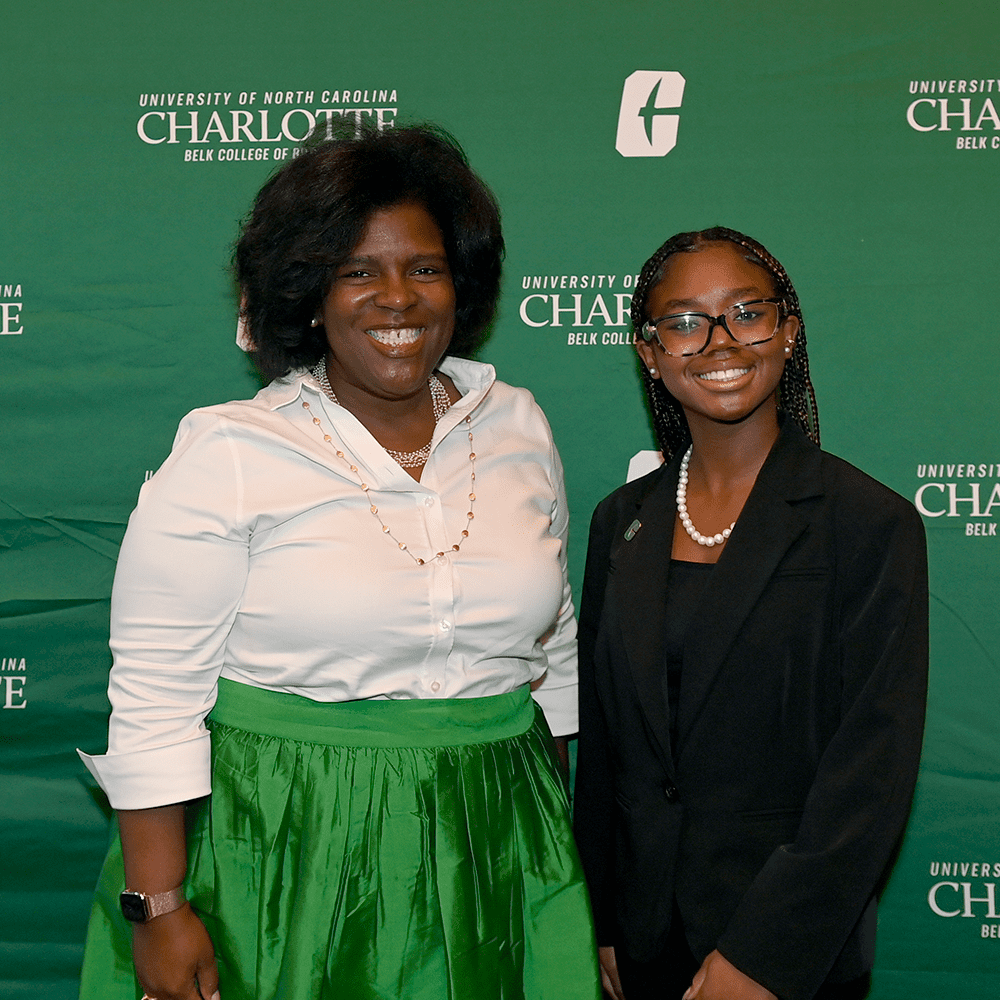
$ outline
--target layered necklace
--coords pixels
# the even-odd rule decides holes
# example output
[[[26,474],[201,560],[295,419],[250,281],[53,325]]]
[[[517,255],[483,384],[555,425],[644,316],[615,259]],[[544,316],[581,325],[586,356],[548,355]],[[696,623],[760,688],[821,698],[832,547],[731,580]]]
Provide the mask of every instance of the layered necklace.
[[[370,487],[360,475],[358,465],[335,445],[330,434],[323,432],[321,419],[312,414],[312,421],[323,435],[323,439],[333,448],[336,454],[358,478],[358,484],[368,500],[370,512],[380,525],[382,533],[386,535],[419,566],[427,561],[414,555],[405,543],[397,539],[388,525],[382,520],[377,506],[370,497]],[[470,476],[469,509],[466,515],[467,521],[459,542],[452,545],[449,551],[458,552],[467,537],[474,515],[473,507],[476,499],[475,486],[476,479],[474,442],[471,427],[471,413],[465,417],[469,446]],[[451,405],[447,392],[439,378],[432,374],[428,381],[433,403],[435,427]],[[401,452],[386,448],[386,452],[403,468],[413,468],[423,466],[429,458],[431,445],[430,440],[423,448],[409,452]],[[327,376],[325,360],[321,360],[311,371],[323,391],[335,404],[340,405]],[[309,402],[303,399],[302,408],[312,411]],[[444,557],[445,551],[435,553],[436,558]]]
[[[681,462],[676,493],[676,503],[681,522],[689,536],[699,545],[710,547],[724,543],[730,536],[732,531],[735,526],[735,522],[721,532],[707,536],[699,533],[693,524],[688,511],[687,502],[688,467],[693,449],[693,443],[687,450]]]
[[[387,452],[402,468],[409,469],[423,466],[429,458],[431,446],[430,440],[421,448],[413,451],[403,452],[385,448]],[[450,407],[451,403],[447,392],[439,378],[432,373],[428,381],[432,400],[435,426]],[[321,360],[311,371],[326,395],[336,404],[340,405],[329,381],[325,361]]]

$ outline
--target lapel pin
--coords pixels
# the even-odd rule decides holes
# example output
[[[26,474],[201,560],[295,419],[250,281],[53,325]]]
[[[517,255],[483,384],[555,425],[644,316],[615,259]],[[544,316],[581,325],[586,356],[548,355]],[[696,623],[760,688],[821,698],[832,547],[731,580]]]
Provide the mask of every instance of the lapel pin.
[[[641,527],[641,522],[637,519],[633,520],[624,533],[624,539],[627,541],[631,541]]]

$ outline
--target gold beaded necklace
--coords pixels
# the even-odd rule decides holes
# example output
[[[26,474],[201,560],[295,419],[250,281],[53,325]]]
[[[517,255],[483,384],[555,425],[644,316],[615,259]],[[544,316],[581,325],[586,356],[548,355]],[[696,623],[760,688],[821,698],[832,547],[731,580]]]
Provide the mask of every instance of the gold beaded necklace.
[[[357,464],[335,445],[330,434],[323,431],[322,423],[319,417],[312,415],[312,421],[322,433],[324,439],[334,450],[337,457],[343,461],[358,478],[358,484],[368,500],[370,512],[380,525],[382,533],[386,535],[419,566],[425,565],[426,560],[416,556],[410,551],[406,543],[398,540],[393,534],[389,526],[382,520],[377,506],[370,496],[371,487],[361,478]],[[471,427],[471,413],[465,417],[470,450],[469,459],[471,464],[469,502],[469,509],[466,515],[467,523],[461,534],[461,541],[452,545],[450,551],[459,552],[461,546],[469,536],[469,529],[474,516],[473,506],[476,499],[475,488],[476,479],[474,442]],[[312,413],[309,401],[303,400],[301,405],[306,411]],[[444,557],[445,551],[435,553],[436,558]],[[340,405],[331,391],[328,395]]]

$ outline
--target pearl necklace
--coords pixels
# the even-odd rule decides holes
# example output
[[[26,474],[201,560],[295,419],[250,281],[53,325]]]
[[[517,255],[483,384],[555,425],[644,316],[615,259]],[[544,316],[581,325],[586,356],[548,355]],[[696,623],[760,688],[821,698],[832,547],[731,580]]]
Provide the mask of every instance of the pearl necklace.
[[[323,431],[321,420],[313,414],[312,421],[323,435],[323,439],[333,448],[338,458],[342,460],[358,478],[359,487],[365,494],[369,502],[369,511],[379,523],[382,532],[395,542],[400,550],[406,553],[419,566],[425,565],[427,560],[416,556],[409,550],[407,544],[398,540],[393,534],[389,526],[382,520],[377,506],[370,497],[370,487],[360,476],[357,464],[333,443],[331,435]],[[476,499],[475,488],[476,475],[475,468],[476,455],[473,446],[473,435],[471,429],[471,413],[465,417],[470,450],[469,459],[471,464],[469,502],[466,527],[462,530],[460,542],[452,545],[450,551],[459,552],[461,545],[470,535],[469,529],[474,518],[473,506]],[[323,374],[325,378],[325,366],[322,361],[312,372],[322,386],[326,380],[319,375],[317,369],[323,368]],[[308,412],[312,411],[308,401],[303,400],[301,405]],[[324,387],[327,395],[340,405],[331,389],[327,392]],[[446,552],[440,551],[435,554],[435,558],[443,558]],[[435,423],[439,419],[435,406]]]
[[[730,536],[732,531],[735,526],[735,522],[721,532],[710,536],[703,535],[695,528],[689,515],[686,501],[687,497],[688,467],[693,449],[693,444],[687,450],[681,462],[676,495],[677,510],[683,526],[690,537],[699,545],[710,547],[724,543]]]
[[[430,453],[431,444],[429,440],[426,445],[417,450],[406,452],[385,448],[386,452],[403,468],[407,469],[420,467],[427,463]],[[432,374],[428,381],[432,399],[435,427],[451,404],[447,391],[438,377]],[[311,371],[326,395],[335,403],[340,405],[328,378],[325,360],[321,360]]]

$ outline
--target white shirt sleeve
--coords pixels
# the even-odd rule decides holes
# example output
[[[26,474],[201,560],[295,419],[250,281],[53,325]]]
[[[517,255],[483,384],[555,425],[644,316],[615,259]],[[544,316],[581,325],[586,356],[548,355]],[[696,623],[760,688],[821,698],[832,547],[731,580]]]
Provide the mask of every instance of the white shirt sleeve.
[[[107,755],[82,758],[116,808],[146,808],[209,794],[210,737],[203,720],[213,706],[227,641],[247,575],[248,533],[239,527],[241,493],[238,466],[223,422],[213,415],[195,412],[182,421],[170,458],[143,488],[121,547],[111,600],[111,642],[114,659],[108,691],[112,707]]]
[[[551,634],[542,641],[548,662],[546,673],[533,687],[533,695],[543,710],[552,733],[556,736],[574,735],[578,729],[577,627],[567,567],[567,548],[569,520],[562,464],[554,443],[551,449],[551,476],[556,498],[553,504],[551,533],[561,541],[560,563],[563,580],[563,594],[559,614]]]

